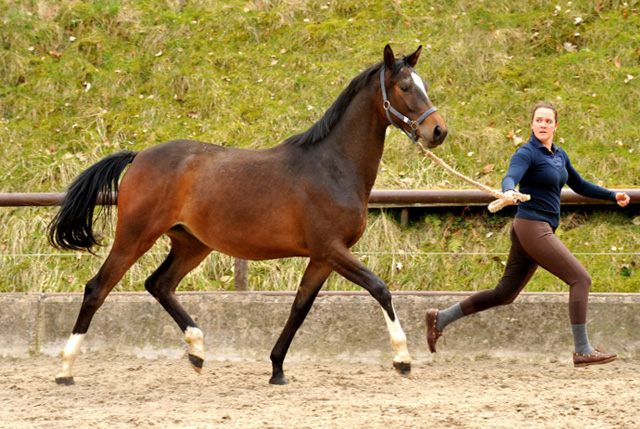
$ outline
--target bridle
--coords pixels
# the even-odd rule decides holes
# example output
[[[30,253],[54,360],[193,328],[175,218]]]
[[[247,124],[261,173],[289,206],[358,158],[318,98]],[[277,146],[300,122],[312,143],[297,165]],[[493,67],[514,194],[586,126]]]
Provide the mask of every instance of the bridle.
[[[416,135],[416,131],[421,123],[430,115],[438,110],[435,106],[429,109],[416,120],[412,120],[401,113],[393,107],[388,99],[384,81],[385,69],[383,65],[380,75],[381,86],[383,98],[383,107],[390,123],[401,130],[411,139],[414,144],[417,142]],[[399,119],[411,127],[411,134],[393,121],[389,112],[390,112]]]

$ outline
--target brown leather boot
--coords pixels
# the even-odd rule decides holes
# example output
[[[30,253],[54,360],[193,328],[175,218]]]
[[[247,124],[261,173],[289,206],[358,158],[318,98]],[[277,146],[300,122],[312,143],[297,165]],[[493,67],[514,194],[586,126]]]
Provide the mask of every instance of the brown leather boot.
[[[610,354],[603,351],[597,347],[595,347],[594,352],[590,354],[586,354],[574,353],[573,356],[574,367],[583,367],[592,365],[603,364],[611,362],[617,360],[617,354]]]
[[[436,352],[436,344],[439,338],[443,336],[443,332],[437,329],[437,323],[439,310],[435,309],[428,309],[425,316],[426,320],[427,330],[427,341],[429,350],[432,354]]]

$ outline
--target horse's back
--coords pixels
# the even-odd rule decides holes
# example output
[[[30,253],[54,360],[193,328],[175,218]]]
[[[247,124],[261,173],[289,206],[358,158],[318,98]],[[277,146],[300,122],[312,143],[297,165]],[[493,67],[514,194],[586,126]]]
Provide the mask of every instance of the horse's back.
[[[134,163],[141,163],[143,160],[147,166],[154,168],[177,168],[194,156],[203,156],[214,157],[222,155],[226,152],[235,149],[195,140],[180,139],[166,142],[153,146],[144,150],[139,153]]]
[[[249,188],[256,189],[269,180],[266,176],[279,176],[280,167],[277,156],[272,156],[265,150],[238,149],[192,140],[173,140],[149,148],[139,152],[122,180],[120,187],[120,197],[126,199],[129,193],[135,192],[137,199],[156,199],[161,197],[167,199],[166,203],[171,206],[170,200],[188,202],[188,195],[197,195],[201,203],[210,198],[218,199],[222,193],[226,199],[230,193],[236,194]]]
[[[176,225],[181,225],[208,246],[222,252],[250,259],[267,259],[272,251],[275,258],[294,254],[305,254],[301,215],[304,210],[304,184],[287,169],[286,153],[280,148],[261,150],[230,148],[192,140],[173,140],[140,152],[123,178],[120,188],[118,206],[120,222],[132,225],[122,227],[133,230],[144,223],[145,227],[164,232]],[[246,249],[242,249],[240,243],[247,243]],[[265,244],[264,236],[271,237]]]

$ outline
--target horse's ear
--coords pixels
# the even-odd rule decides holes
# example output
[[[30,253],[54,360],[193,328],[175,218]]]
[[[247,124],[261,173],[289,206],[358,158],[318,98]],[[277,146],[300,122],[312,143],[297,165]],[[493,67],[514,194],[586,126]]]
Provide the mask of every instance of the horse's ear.
[[[417,63],[422,49],[422,45],[420,45],[414,53],[410,55],[405,58],[405,62],[412,68],[414,68]]]
[[[384,63],[385,67],[390,71],[393,71],[395,63],[395,56],[389,44],[387,44],[384,49]]]

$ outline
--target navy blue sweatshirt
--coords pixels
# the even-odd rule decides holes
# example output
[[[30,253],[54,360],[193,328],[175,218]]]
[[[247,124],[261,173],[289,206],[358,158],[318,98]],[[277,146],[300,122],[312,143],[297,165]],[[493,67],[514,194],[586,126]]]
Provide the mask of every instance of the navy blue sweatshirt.
[[[615,201],[615,192],[600,187],[583,179],[573,167],[568,156],[563,150],[552,144],[553,154],[532,134],[530,141],[518,149],[511,159],[508,171],[502,182],[502,188],[503,192],[516,189],[516,185],[520,184],[518,192],[531,195],[531,200],[524,202],[519,202],[516,217],[531,220],[548,222],[555,230],[559,223],[560,215],[561,189],[566,184],[575,192],[584,196],[596,199]]]

